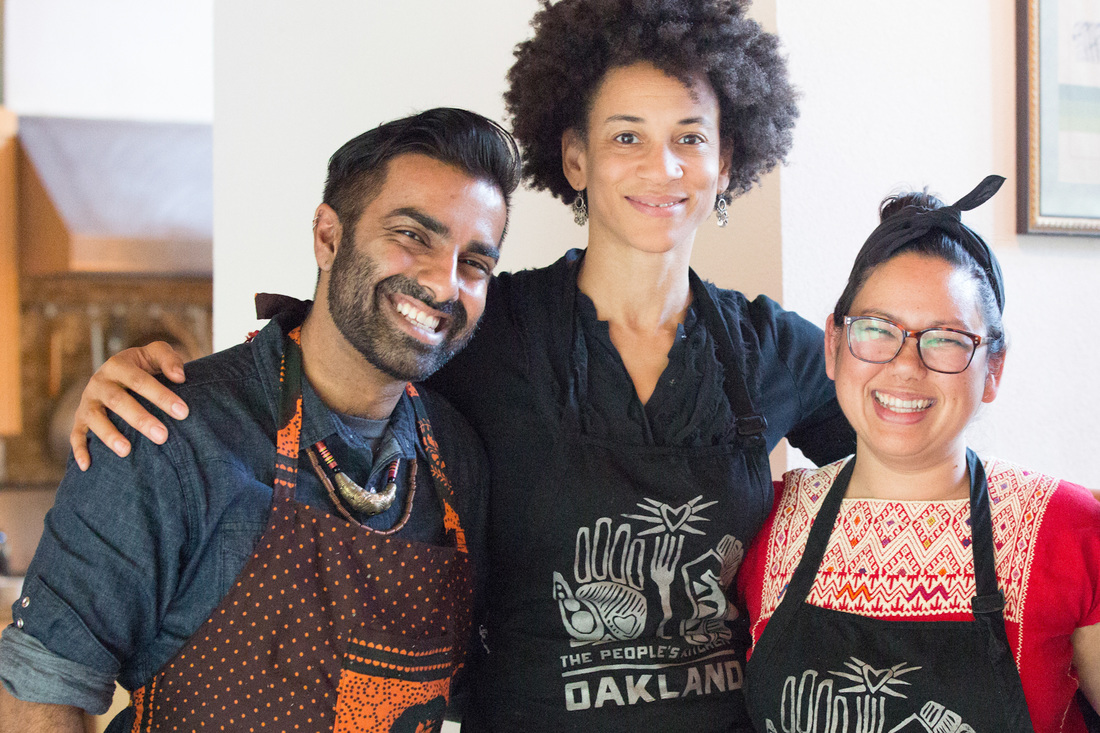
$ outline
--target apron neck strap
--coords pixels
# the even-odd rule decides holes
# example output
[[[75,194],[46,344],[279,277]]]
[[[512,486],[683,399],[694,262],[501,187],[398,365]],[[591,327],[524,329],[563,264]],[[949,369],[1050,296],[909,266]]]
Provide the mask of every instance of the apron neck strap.
[[[826,550],[855,466],[856,458],[852,457],[841,469],[824,498],[811,527],[803,555],[783,593],[781,601],[769,620],[765,634],[761,638],[753,655],[766,660],[793,620],[798,609],[809,595]],[[1004,626],[1001,611],[1004,605],[1003,596],[998,589],[994,563],[991,519],[985,475],[980,461],[972,451],[967,449],[967,458],[970,481],[970,510],[972,538],[972,549],[975,565],[976,594],[971,603],[976,619],[981,621],[1003,642]]]
[[[983,464],[974,452],[968,448],[967,453],[968,472],[970,477],[970,509],[972,540],[972,547],[975,569],[976,594],[972,601],[972,611],[976,616],[982,614],[1001,614],[1005,604],[1003,592],[999,589],[996,576],[990,501]]]
[[[280,385],[279,408],[273,493],[274,501],[294,498],[296,488],[298,456],[302,425],[302,372],[301,327],[297,326],[286,334],[280,367]]]
[[[458,550],[463,553],[468,552],[464,531],[461,525],[458,513],[453,508],[454,494],[452,485],[445,473],[445,463],[440,453],[428,415],[416,387],[411,383],[407,383],[405,389],[406,394],[410,399],[415,414],[417,430],[422,451],[430,467],[434,485],[442,506],[445,532],[452,537]]]
[[[765,417],[756,411],[750,396],[747,379],[749,370],[746,361],[748,354],[738,329],[731,328],[708,289],[693,269],[689,269],[689,283],[694,300],[698,307],[716,344],[717,355],[724,370],[724,387],[736,420],[738,435],[743,438],[758,436],[763,441],[767,423]]]

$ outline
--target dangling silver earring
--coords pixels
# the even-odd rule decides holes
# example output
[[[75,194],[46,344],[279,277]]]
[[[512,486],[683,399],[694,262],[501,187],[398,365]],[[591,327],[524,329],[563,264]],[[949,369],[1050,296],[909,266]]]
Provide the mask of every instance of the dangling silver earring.
[[[572,209],[574,221],[577,225],[582,226],[586,224],[588,220],[588,212],[583,191],[578,191],[572,205]]]
[[[715,205],[716,221],[718,227],[723,228],[727,226],[729,220],[728,213],[726,195],[723,193],[717,196]]]

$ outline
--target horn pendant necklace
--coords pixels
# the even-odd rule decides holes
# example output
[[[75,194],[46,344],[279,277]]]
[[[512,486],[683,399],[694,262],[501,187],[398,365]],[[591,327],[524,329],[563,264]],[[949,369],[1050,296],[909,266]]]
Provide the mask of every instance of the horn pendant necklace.
[[[380,492],[363,488],[341,471],[332,455],[323,441],[318,441],[314,447],[328,468],[332,471],[336,488],[341,497],[355,510],[370,515],[380,514],[390,508],[395,500],[397,487],[396,479],[401,458],[396,459],[390,463],[386,476],[385,488]]]

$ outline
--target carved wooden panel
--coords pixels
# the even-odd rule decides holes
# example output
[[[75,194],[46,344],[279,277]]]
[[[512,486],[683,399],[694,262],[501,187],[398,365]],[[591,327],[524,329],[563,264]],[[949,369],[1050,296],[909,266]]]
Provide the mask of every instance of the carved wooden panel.
[[[24,276],[21,315],[22,408],[25,421],[21,435],[6,439],[7,483],[41,484],[58,483],[63,475],[68,451],[66,438],[79,394],[95,367],[105,358],[123,348],[163,339],[178,345],[191,359],[210,354],[212,286],[209,278],[139,278],[124,276],[74,274],[32,278]]]

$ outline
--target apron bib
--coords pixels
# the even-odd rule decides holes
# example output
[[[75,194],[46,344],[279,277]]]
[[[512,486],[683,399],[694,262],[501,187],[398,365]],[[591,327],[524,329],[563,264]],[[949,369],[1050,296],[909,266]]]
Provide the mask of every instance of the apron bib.
[[[724,388],[737,421],[725,444],[697,447],[658,447],[623,443],[588,435],[583,417],[588,379],[578,352],[586,347],[572,308],[576,297],[576,277],[568,277],[563,290],[548,300],[565,308],[564,313],[538,313],[532,298],[524,305],[527,331],[549,341],[532,346],[532,386],[539,404],[529,419],[545,424],[547,442],[539,456],[523,458],[531,464],[529,486],[494,487],[494,507],[507,507],[507,525],[494,521],[494,566],[486,667],[478,677],[475,706],[463,722],[464,731],[727,731],[749,726],[741,688],[749,634],[745,617],[726,595],[746,548],[764,520],[773,496],[762,419],[754,410],[746,380],[740,331],[728,327],[706,287],[691,273],[692,299],[705,322],[725,371]],[[549,354],[569,354],[564,380],[561,363]]]
[[[972,603],[974,621],[897,621],[876,619],[814,606],[805,602],[823,558],[854,467],[854,458],[841,470],[814,520],[803,556],[776,611],[767,624],[748,665],[747,697],[757,731],[796,733],[924,733],[993,733],[1033,731],[1019,676],[1009,647],[1003,619],[1004,596],[997,587],[988,491],[983,467],[974,452],[967,450],[970,485],[970,505],[976,590]]]
[[[462,664],[462,644],[469,632],[470,572],[463,533],[450,501],[451,493],[424,408],[413,385],[405,387],[416,414],[418,431],[444,511],[444,525],[453,548],[402,541],[294,501],[302,415],[300,329],[296,327],[286,338],[281,375],[281,410],[270,524],[228,595],[176,655],[148,684],[132,692],[133,731],[181,730],[438,731],[449,698],[451,674]]]

